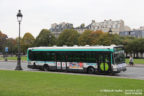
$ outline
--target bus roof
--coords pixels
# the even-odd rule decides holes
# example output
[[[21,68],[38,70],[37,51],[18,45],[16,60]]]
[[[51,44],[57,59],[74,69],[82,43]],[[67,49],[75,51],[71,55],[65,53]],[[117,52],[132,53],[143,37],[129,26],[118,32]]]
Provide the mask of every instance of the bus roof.
[[[28,48],[28,50],[37,51],[109,51],[113,52],[115,47],[121,47],[119,46],[114,45],[108,46],[87,46],[89,45],[83,46],[78,46],[74,45],[76,46],[61,46],[63,47],[58,46],[46,47],[36,47]]]

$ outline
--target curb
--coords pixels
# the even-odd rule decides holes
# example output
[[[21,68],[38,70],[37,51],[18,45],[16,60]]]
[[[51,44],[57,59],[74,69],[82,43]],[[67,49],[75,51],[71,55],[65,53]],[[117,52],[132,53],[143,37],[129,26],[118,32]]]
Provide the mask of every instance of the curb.
[[[10,60],[4,61],[6,60],[0,60],[0,62],[17,62],[17,60]],[[20,61],[23,62],[28,62],[26,61]]]
[[[127,67],[144,67],[144,64],[135,64],[132,66],[131,66],[128,64],[127,63]]]

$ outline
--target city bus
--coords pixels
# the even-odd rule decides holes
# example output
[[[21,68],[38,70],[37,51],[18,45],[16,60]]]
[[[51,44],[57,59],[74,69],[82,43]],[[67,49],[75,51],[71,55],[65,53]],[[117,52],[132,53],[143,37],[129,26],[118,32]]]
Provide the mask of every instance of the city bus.
[[[45,71],[49,71],[49,70],[53,71],[57,71],[76,72],[86,72],[90,74],[97,73],[118,73],[122,71],[126,71],[126,67],[124,51],[122,46],[110,45],[112,46],[90,46],[86,45],[88,46],[70,46],[72,47],[64,46],[60,47],[56,46],[48,47],[38,47],[28,48],[27,52],[28,68],[36,69],[40,69]]]

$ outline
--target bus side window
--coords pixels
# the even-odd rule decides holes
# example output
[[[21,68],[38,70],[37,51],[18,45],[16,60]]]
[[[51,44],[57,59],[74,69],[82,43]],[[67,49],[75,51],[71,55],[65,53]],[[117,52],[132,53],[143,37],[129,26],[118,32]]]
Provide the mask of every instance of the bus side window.
[[[58,54],[56,56],[56,60],[61,62],[65,62],[66,60],[65,52],[60,51],[60,52],[55,53]]]
[[[55,59],[55,52],[51,52],[51,60],[49,61],[55,61],[56,57]]]
[[[41,51],[37,52],[36,50],[34,57],[36,60],[41,61],[45,61],[45,54]]]
[[[34,56],[34,52],[30,50],[29,51],[29,55],[28,55],[30,60],[35,60]]]
[[[58,61],[62,60],[60,58],[60,52],[55,53],[58,54],[55,56],[57,56],[56,60]]]
[[[50,57],[50,52],[48,51],[44,53],[45,55],[45,61],[50,61],[51,55]]]
[[[86,56],[85,56],[84,52],[80,52],[79,54],[80,58],[80,62],[85,62],[85,60]]]
[[[99,60],[98,61],[99,57],[99,56],[97,52],[95,52],[95,59],[97,64]]]
[[[61,55],[61,61],[64,62],[66,61],[66,56],[65,52],[62,52]]]
[[[90,51],[84,52],[85,54],[85,62],[87,62],[92,63],[92,59],[93,59]]]
[[[84,52],[84,54],[85,60],[83,61],[88,62],[88,57],[89,59],[87,52]]]
[[[73,62],[73,52],[68,52],[67,55],[67,62]]]
[[[99,63],[103,62],[103,55],[99,55]]]
[[[92,59],[90,59],[92,63],[96,63],[96,53],[95,52],[91,52],[90,58]]]
[[[73,52],[73,61],[76,62],[80,62],[81,61],[80,58],[81,58],[80,55],[81,57],[80,52]]]

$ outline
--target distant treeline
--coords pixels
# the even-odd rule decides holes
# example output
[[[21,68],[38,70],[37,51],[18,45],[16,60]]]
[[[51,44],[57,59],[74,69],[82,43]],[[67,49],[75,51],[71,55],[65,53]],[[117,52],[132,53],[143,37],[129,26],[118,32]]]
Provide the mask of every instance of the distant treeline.
[[[26,54],[27,48],[31,47],[44,46],[52,46],[54,45],[61,46],[65,45],[70,46],[76,45],[83,46],[88,45],[92,46],[99,45],[109,45],[113,44],[118,45],[123,45],[127,56],[128,53],[129,54],[133,54],[133,56],[137,58],[141,58],[143,57],[144,49],[144,40],[143,38],[125,37],[120,36],[116,34],[109,34],[106,32],[102,32],[101,30],[93,31],[89,30],[85,30],[82,34],[79,34],[76,30],[72,29],[67,29],[62,32],[61,33],[57,38],[47,29],[42,29],[38,36],[35,39],[34,37],[31,33],[27,32],[20,40],[21,44],[21,50],[22,54]],[[8,47],[8,53],[6,54],[16,54],[17,52],[17,44],[18,38],[14,39],[15,38],[8,38],[7,35],[0,32],[0,52],[3,54],[5,54],[5,47]]]

